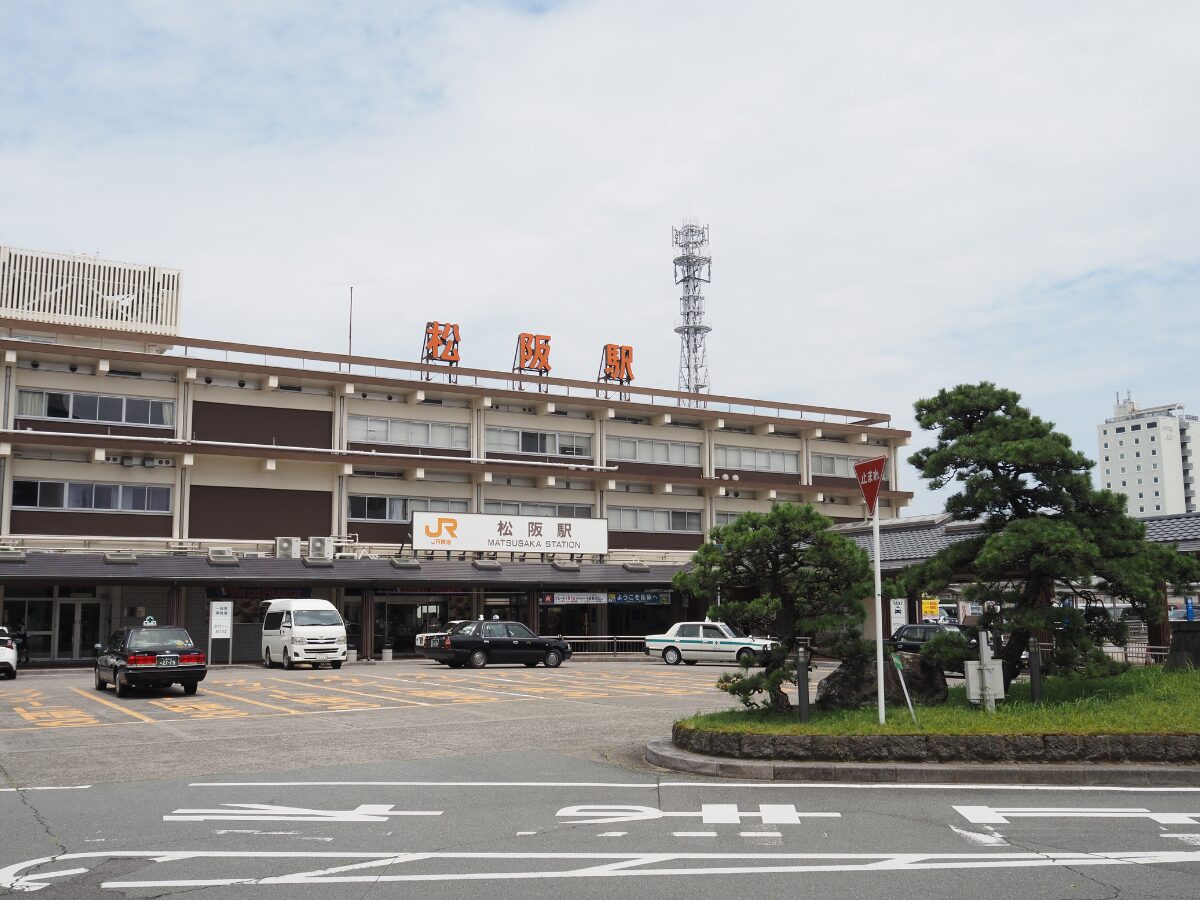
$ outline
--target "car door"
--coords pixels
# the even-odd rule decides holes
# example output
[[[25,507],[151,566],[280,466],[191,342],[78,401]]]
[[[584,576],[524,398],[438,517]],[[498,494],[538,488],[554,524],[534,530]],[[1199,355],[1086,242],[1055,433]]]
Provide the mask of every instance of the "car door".
[[[485,622],[482,631],[482,641],[484,649],[488,655],[489,663],[509,663],[517,661],[516,640],[510,636],[504,622]]]
[[[905,625],[897,631],[895,639],[896,643],[896,650],[903,652],[914,652],[919,649],[919,630],[922,626]]]
[[[515,652],[515,661],[526,663],[536,663],[542,660],[545,650],[544,641],[521,623],[507,623],[507,631],[514,642]]]
[[[682,624],[678,626],[674,640],[667,642],[674,644],[679,651],[682,658],[686,660],[694,660],[698,661],[704,659],[703,645],[700,634],[700,626],[693,624]]]
[[[734,658],[733,649],[725,646],[726,637],[718,626],[705,623],[702,627],[702,642],[703,658],[710,661],[725,662]]]

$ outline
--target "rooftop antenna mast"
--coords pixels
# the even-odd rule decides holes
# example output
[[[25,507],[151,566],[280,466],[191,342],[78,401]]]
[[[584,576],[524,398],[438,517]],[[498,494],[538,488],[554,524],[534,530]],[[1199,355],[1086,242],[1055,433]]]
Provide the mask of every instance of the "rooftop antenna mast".
[[[703,396],[709,392],[710,384],[705,337],[712,329],[705,322],[704,297],[701,293],[702,285],[711,282],[711,258],[703,253],[709,242],[709,228],[698,224],[697,220],[689,216],[684,219],[681,227],[672,229],[673,244],[680,250],[674,261],[675,283],[682,285],[680,304],[681,322],[674,330],[681,337],[678,390],[694,396],[678,401],[681,406],[705,407],[708,400]]]

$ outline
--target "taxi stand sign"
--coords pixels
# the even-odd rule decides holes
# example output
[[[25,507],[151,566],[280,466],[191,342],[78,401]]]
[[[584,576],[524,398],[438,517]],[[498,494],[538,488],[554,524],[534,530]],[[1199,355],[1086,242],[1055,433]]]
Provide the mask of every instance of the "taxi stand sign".
[[[884,724],[886,719],[884,693],[884,664],[879,523],[877,501],[888,457],[879,457],[855,463],[854,470],[864,500],[872,517],[874,578],[874,610],[877,674],[878,717],[880,724]]]
[[[215,601],[210,604],[208,651],[207,659],[212,661],[212,643],[214,639],[226,639],[229,643],[229,664],[232,665],[232,601]]]

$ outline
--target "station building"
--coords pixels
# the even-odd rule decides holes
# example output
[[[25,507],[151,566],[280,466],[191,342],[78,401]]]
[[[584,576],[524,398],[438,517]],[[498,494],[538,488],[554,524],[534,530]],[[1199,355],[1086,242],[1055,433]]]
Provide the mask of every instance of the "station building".
[[[883,518],[897,517],[913,495],[899,489],[896,457],[911,435],[891,427],[887,413],[647,388],[632,382],[632,347],[598,346],[602,368],[594,380],[550,376],[546,335],[514,334],[514,371],[467,368],[471,338],[456,325],[429,322],[420,361],[367,357],[180,336],[178,271],[0,247],[0,349],[4,358],[0,403],[0,623],[26,626],[33,659],[56,662],[90,658],[92,645],[114,627],[152,615],[205,639],[212,600],[234,601],[234,638],[215,658],[257,659],[261,599],[318,596],[340,607],[360,655],[411,651],[414,634],[448,620],[493,615],[522,620],[541,632],[593,638],[651,633],[704,610],[670,586],[711,527],[778,502],[811,503],[838,522],[861,522],[866,514],[852,468],[860,458],[889,457],[879,504]],[[513,538],[479,545],[441,544],[427,535],[461,518],[463,527]],[[524,533],[595,533],[593,541],[525,542]]]

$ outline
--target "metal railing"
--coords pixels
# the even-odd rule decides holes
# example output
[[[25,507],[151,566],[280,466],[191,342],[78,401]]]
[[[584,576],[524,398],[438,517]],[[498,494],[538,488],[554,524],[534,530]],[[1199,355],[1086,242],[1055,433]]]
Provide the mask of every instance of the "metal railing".
[[[643,655],[645,648],[645,640],[644,636],[594,635],[584,635],[580,636],[564,636],[564,640],[568,642],[574,654],[579,655],[605,655],[609,656],[630,655]]]

